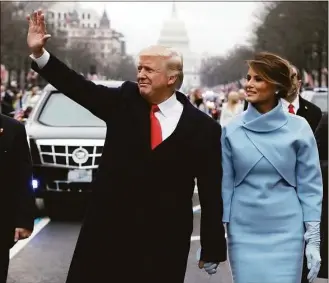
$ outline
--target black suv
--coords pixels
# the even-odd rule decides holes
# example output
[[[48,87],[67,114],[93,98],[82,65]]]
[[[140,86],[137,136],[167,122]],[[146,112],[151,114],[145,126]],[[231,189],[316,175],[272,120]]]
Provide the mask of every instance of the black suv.
[[[33,184],[37,197],[42,198],[47,209],[51,207],[58,208],[58,204],[57,199],[63,201],[63,197],[74,199],[91,191],[90,184],[98,167],[102,153],[106,132],[106,124],[86,109],[55,89],[52,85],[48,84],[44,89],[40,99],[26,122],[26,128],[33,161],[33,169],[34,177]],[[111,87],[118,87],[124,82],[118,81],[93,81],[97,84],[101,84]]]

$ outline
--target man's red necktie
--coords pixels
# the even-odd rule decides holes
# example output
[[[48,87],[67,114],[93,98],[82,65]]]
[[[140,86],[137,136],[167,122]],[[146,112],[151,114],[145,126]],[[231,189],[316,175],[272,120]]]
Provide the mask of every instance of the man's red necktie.
[[[291,104],[290,103],[288,107],[289,113],[294,114],[295,114],[294,108],[295,107]]]
[[[155,115],[155,111],[156,112],[160,110],[158,106],[153,104],[151,109],[150,116],[151,134],[151,144],[152,150],[162,142],[162,133],[161,126],[159,121]]]

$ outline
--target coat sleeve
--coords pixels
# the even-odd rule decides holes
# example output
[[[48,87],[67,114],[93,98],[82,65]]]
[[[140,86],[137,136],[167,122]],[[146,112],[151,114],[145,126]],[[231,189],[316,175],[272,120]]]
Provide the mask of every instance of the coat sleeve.
[[[224,126],[221,140],[222,148],[222,164],[223,170],[222,189],[222,193],[224,209],[223,216],[223,222],[228,223],[230,222],[230,218],[231,204],[234,191],[234,170],[232,158],[232,154],[230,146],[228,141],[226,137],[226,129]]]
[[[211,128],[211,136],[206,145],[206,151],[202,155],[202,159],[197,176],[197,181],[199,197],[201,208],[201,223],[200,227],[201,254],[200,259],[207,262],[222,262],[226,260],[226,243],[224,227],[222,221],[223,206],[222,202],[221,189],[222,172],[221,161],[221,144],[220,140],[221,132],[221,127],[217,122],[215,126]]]
[[[321,121],[323,116],[322,113],[321,109],[319,107],[316,112],[314,114],[314,127],[312,128],[313,132],[315,132]]]
[[[305,120],[301,133],[301,136],[297,153],[296,175],[297,185],[297,193],[303,210],[304,222],[317,221],[321,221],[321,215],[323,191],[322,177],[321,173],[319,157],[315,138],[311,128]]]
[[[319,154],[320,160],[323,161],[327,161],[328,159],[328,116],[326,113],[322,118],[315,132],[315,135],[317,143]]]
[[[14,148],[15,152],[12,161],[15,166],[16,171],[17,175],[13,183],[15,206],[13,208],[15,212],[15,227],[29,229],[31,232],[33,229],[36,210],[34,192],[32,186],[32,164],[25,128],[22,124],[17,127],[17,134],[14,141]]]
[[[39,68],[36,62],[32,61],[31,67],[47,81],[57,89],[70,98],[90,111],[96,116],[106,121],[114,108],[117,106],[121,98],[121,88],[111,88],[101,85],[97,85],[71,69],[53,55],[51,53],[49,60],[43,68]]]

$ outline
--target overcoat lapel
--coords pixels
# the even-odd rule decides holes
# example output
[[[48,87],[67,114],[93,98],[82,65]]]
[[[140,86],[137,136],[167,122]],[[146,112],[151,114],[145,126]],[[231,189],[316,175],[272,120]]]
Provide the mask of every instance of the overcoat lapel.
[[[149,104],[139,95],[138,100],[141,105],[135,107],[136,114],[135,116],[138,126],[138,130],[140,135],[140,139],[135,137],[133,141],[140,140],[142,145],[142,150],[146,152],[150,152],[151,150],[151,136],[150,129],[151,131],[150,120],[150,114],[151,108]]]
[[[308,116],[308,108],[305,104],[305,101],[300,95],[299,100],[299,108],[296,114],[300,116],[305,118],[306,117]]]
[[[118,129],[129,132],[127,133],[130,137],[130,146],[132,146],[134,152],[139,152],[142,156],[146,156],[151,152],[150,129],[150,107],[146,100],[142,98],[138,92],[135,92],[132,99],[130,103],[127,107],[130,113],[126,116],[127,122],[126,124],[129,125],[126,129]],[[121,123],[116,123],[122,125],[122,120]]]

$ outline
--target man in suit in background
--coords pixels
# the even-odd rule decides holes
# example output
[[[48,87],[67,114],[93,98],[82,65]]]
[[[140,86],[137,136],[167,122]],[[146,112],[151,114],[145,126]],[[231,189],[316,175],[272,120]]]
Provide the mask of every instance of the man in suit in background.
[[[87,283],[104,281],[126,283],[136,282],[151,283],[183,283],[185,275],[193,224],[192,198],[194,190],[194,179],[198,179],[198,190],[201,208],[201,255],[199,266],[211,274],[215,273],[219,262],[226,261],[226,241],[222,218],[221,181],[222,177],[221,156],[221,128],[218,123],[192,105],[183,93],[178,92],[183,80],[183,65],[182,56],[173,49],[159,46],[147,48],[141,52],[139,58],[137,83],[128,81],[118,88],[110,88],[95,84],[77,73],[43,48],[50,35],[46,34],[44,16],[40,10],[28,17],[29,27],[27,42],[32,54],[32,68],[60,91],[106,122],[108,129],[101,161],[96,178],[93,182],[93,196],[79,236],[66,283]]]
[[[323,194],[322,213],[320,230],[321,232],[321,243],[320,247],[321,257],[321,267],[320,271],[318,275],[319,278],[324,278],[328,279],[328,113],[323,115],[323,116],[315,133],[316,138],[318,147],[322,173],[323,183]]]
[[[296,114],[306,119],[314,133],[317,128],[322,117],[322,112],[320,108],[314,104],[301,97],[300,92],[302,85],[302,80],[300,72],[296,67],[292,65],[292,75],[295,81],[295,85],[293,89],[289,95],[284,99],[280,99],[282,100],[282,104],[285,110],[293,114]],[[309,283],[307,276],[309,271],[307,267],[307,260],[304,254],[304,259],[302,277],[301,283]]]
[[[322,116],[322,112],[320,108],[314,104],[308,101],[301,97],[300,92],[302,84],[302,80],[301,78],[300,71],[294,66],[292,66],[292,75],[295,81],[295,85],[293,89],[289,95],[285,99],[281,99],[283,108],[288,112],[302,117],[306,119],[314,133],[320,121]]]
[[[13,119],[0,113],[0,180],[1,184],[0,213],[1,232],[0,251],[0,282],[6,282],[9,262],[9,252],[11,247],[19,240],[24,239],[30,236],[33,230],[35,211],[36,213],[35,200],[32,185],[32,165],[26,133],[24,125]]]

